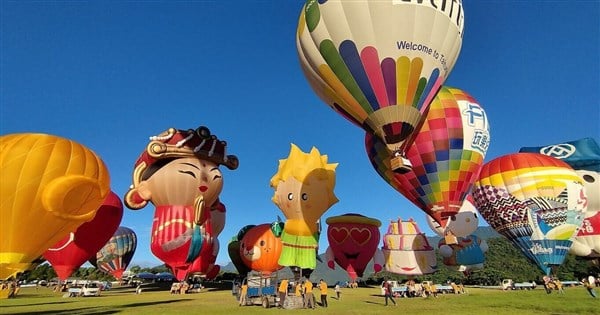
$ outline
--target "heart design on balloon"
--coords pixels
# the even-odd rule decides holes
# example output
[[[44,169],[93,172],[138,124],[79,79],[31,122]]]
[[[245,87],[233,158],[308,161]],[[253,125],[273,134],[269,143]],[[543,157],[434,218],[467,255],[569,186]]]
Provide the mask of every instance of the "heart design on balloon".
[[[363,245],[367,243],[371,238],[371,232],[369,229],[365,228],[353,228],[350,230],[350,234],[352,238],[357,244],[362,246]]]
[[[347,228],[345,227],[339,227],[341,228],[336,227],[332,227],[329,232],[332,239],[339,244],[340,244],[345,241],[348,236],[349,236],[349,232]]]

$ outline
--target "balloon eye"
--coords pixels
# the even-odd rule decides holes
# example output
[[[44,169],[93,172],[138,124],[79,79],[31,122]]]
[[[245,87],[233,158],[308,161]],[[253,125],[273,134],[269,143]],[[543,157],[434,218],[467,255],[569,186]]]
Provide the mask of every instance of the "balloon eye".
[[[590,175],[586,174],[584,176],[583,174],[583,179],[588,183],[594,183],[595,181],[594,177]]]
[[[293,193],[289,193],[287,197],[288,200],[293,200]]]
[[[451,221],[456,221],[456,216],[451,216]]]
[[[308,198],[308,197],[307,193],[303,193],[301,196],[302,200],[306,201]]]
[[[476,213],[474,213],[474,217],[477,218],[478,218],[478,217]]]
[[[265,245],[265,241],[263,240],[260,241],[260,246],[264,246]]]

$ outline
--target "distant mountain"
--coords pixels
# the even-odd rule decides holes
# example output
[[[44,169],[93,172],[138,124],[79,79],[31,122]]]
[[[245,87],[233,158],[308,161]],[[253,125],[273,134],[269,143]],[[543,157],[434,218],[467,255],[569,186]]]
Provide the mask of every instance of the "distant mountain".
[[[317,266],[310,278],[311,280],[316,281],[323,279],[329,284],[334,284],[339,281],[342,282],[350,281],[349,277],[345,270],[344,270],[336,264],[334,270],[330,269],[327,265],[324,253],[320,255],[322,262],[317,261]],[[489,227],[480,227],[473,233],[480,238],[486,240],[492,238],[503,237],[494,230],[494,229],[488,226]],[[293,274],[289,268],[282,268],[279,272],[279,278],[292,278]],[[232,262],[230,262],[226,265],[221,267],[221,271],[237,273],[236,269]],[[441,238],[438,236],[432,236],[427,238],[431,246],[436,247]],[[372,260],[367,266],[365,270],[365,276],[371,275],[374,271],[373,266],[374,264]]]

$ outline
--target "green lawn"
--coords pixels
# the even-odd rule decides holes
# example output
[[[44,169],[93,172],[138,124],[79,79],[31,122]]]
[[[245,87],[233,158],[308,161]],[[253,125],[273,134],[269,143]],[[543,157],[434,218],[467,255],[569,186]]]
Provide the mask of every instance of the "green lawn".
[[[343,289],[340,302],[329,295],[329,307],[325,309],[318,306],[316,310],[299,309],[295,310],[285,310],[274,308],[265,309],[259,306],[239,307],[229,290],[209,290],[199,293],[183,295],[172,295],[165,289],[152,291],[148,289],[139,295],[134,294],[134,289],[117,287],[105,292],[99,297],[62,298],[62,294],[53,292],[48,288],[37,288],[22,288],[18,298],[0,300],[0,314],[143,314],[147,315],[160,314],[272,314],[293,313],[362,314],[471,314],[600,314],[600,298],[594,300],[583,287],[567,288],[564,294],[553,293],[548,296],[543,289],[528,291],[503,291],[495,289],[486,289],[468,288],[468,293],[463,295],[440,295],[436,298],[396,298],[397,306],[384,307],[384,299],[379,294],[379,288]]]

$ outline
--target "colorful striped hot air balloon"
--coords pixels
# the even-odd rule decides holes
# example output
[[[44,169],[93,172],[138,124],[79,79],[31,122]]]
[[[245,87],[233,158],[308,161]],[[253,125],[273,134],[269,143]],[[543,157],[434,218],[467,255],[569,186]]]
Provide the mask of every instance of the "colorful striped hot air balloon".
[[[103,272],[111,274],[117,279],[121,279],[123,273],[131,261],[135,252],[137,245],[137,237],[134,231],[129,228],[121,226],[104,246],[90,261],[90,263]]]
[[[50,247],[75,230],[83,223],[93,219],[98,209],[110,191],[110,180],[108,170],[102,160],[90,149],[69,139],[45,134],[22,133],[0,136],[0,221],[2,225],[0,232],[0,279],[6,279],[28,269],[33,261],[37,259]]]
[[[432,103],[426,119],[407,155],[413,166],[412,171],[404,174],[393,173],[389,160],[389,152],[380,139],[368,133],[365,137],[365,147],[370,160],[377,173],[396,190],[427,214],[435,219],[441,226],[445,226],[448,218],[459,211],[482,166],[490,142],[489,125],[486,113],[474,98],[463,91],[455,88],[443,87]]]
[[[561,265],[572,244],[572,240],[582,223],[587,205],[587,200],[582,180],[568,164],[557,159],[536,153],[518,153],[502,156],[484,164],[478,179],[474,185],[472,195],[477,208],[485,220],[499,233],[506,237],[547,275],[551,273],[553,268]]]
[[[413,138],[425,116],[431,102],[451,71],[460,53],[464,23],[464,14],[461,0],[447,2],[379,0],[367,1],[339,0],[335,1],[319,0],[307,0],[300,15],[296,37],[297,48],[301,67],[312,88],[325,103],[341,115],[366,131],[377,135],[388,148],[393,170],[401,172],[410,170],[410,164],[403,157],[410,146]]]

